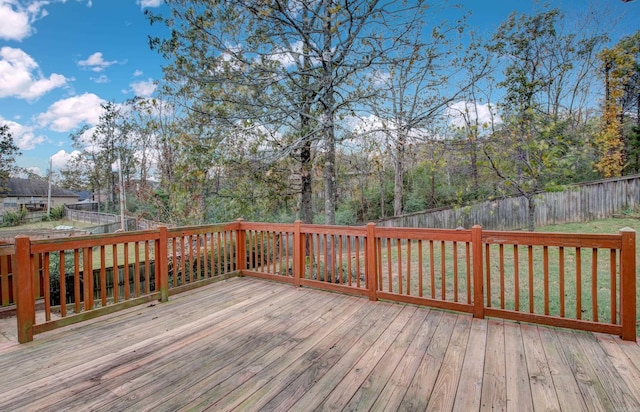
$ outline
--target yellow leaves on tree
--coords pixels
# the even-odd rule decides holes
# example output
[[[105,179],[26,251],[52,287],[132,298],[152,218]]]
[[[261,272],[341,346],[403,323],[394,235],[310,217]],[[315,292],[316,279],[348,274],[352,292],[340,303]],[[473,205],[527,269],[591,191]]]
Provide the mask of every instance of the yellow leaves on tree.
[[[625,92],[625,88],[631,77],[635,64],[634,51],[616,45],[610,49],[605,49],[600,55],[604,70],[605,92],[605,98],[602,127],[595,140],[600,153],[600,158],[596,165],[596,169],[606,177],[622,176],[625,159],[625,150],[623,138],[622,119],[622,101]]]

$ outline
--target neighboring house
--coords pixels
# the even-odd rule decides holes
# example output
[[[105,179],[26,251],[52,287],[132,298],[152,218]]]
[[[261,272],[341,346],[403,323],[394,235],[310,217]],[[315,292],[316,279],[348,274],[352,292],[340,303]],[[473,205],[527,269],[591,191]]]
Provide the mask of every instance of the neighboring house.
[[[11,178],[3,185],[5,190],[0,193],[0,213],[10,210],[21,210],[25,209],[30,212],[47,211],[48,194],[49,186],[46,180],[16,178]],[[51,185],[51,208],[66,204],[78,203],[78,195],[74,192]]]

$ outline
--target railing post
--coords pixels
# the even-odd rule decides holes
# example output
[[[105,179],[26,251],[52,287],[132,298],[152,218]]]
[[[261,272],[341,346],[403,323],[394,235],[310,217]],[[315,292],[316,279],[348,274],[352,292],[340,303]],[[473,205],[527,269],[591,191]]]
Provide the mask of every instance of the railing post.
[[[299,288],[301,284],[302,269],[304,265],[305,253],[305,248],[303,242],[303,238],[301,232],[301,226],[302,222],[300,220],[296,220],[294,224],[294,231],[293,254],[293,267],[294,285]]]
[[[159,231],[158,248],[156,252],[156,272],[158,275],[158,281],[160,293],[160,302],[168,302],[168,233],[167,226],[163,225],[158,226]]]
[[[15,237],[16,253],[16,265],[13,269],[16,276],[14,280],[16,281],[17,285],[16,306],[18,339],[19,343],[25,343],[33,340],[33,327],[35,323],[35,297],[33,285],[32,262],[31,258],[30,241],[29,236],[20,235]]]
[[[375,241],[375,223],[371,222],[367,224],[366,245],[366,252],[365,273],[367,285],[369,292],[369,298],[372,302],[377,300],[377,265]]]
[[[620,291],[621,318],[622,330],[622,340],[636,341],[636,260],[636,231],[627,227],[620,230],[620,234],[622,238],[622,243],[620,261],[621,280]]]
[[[246,245],[246,232],[244,229],[242,224],[244,220],[241,218],[237,219],[238,227],[236,231],[236,269],[241,272],[246,269],[247,258]]]
[[[474,305],[473,317],[480,319],[484,319],[484,296],[483,263],[482,227],[478,225],[474,225],[472,228],[472,234],[473,272]]]

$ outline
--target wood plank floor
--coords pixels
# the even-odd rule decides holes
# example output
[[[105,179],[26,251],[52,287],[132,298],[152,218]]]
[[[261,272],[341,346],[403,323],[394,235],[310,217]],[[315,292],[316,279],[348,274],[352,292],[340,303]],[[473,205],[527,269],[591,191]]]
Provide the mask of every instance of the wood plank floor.
[[[640,411],[640,345],[613,336],[542,327],[493,319],[481,320],[459,314],[409,305],[380,302],[249,278],[236,278],[171,297],[168,303],[143,306],[36,336],[34,342],[22,345],[5,343],[0,346],[0,411],[89,410],[107,411],[242,410],[330,410],[382,411],[567,410]]]

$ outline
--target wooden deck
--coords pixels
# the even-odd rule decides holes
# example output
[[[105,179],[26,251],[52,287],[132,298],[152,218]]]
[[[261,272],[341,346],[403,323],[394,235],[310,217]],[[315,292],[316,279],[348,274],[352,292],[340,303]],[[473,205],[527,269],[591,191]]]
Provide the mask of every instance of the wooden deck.
[[[465,315],[409,305],[381,302],[245,277],[229,280],[171,297],[170,302],[142,306],[35,336],[33,343],[0,343],[0,411],[35,410],[277,410],[431,410],[567,410],[640,411],[640,345],[613,336],[537,326],[493,319],[481,320]]]

